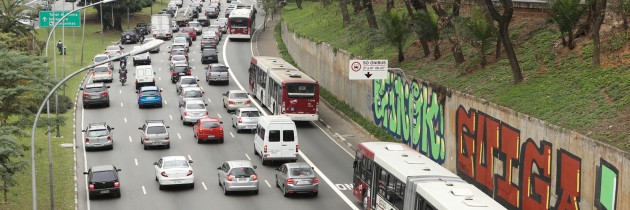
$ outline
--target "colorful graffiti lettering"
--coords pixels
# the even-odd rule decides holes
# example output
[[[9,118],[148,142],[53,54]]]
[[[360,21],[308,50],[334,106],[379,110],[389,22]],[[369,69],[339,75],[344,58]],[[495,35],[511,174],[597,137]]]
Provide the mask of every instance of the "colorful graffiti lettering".
[[[475,185],[488,194],[496,195],[495,199],[505,206],[511,209],[557,209],[562,210],[579,209],[580,195],[581,159],[565,150],[557,149],[557,162],[555,182],[555,203],[550,204],[551,194],[550,190],[553,178],[551,169],[553,145],[549,142],[541,139],[537,145],[536,140],[529,138],[521,144],[520,137],[520,130],[474,109],[466,110],[463,106],[459,106],[456,112],[456,155],[457,159],[456,168],[458,175]],[[608,188],[601,188],[601,206],[615,206],[614,193]],[[615,180],[616,172],[611,173],[609,167],[602,166],[602,183],[610,184],[611,180]]]
[[[619,171],[614,166],[603,159],[600,159],[600,166],[597,167],[596,190],[595,201],[595,205],[597,209],[604,210],[616,210],[616,199],[618,184],[618,175]]]
[[[373,101],[372,106],[374,119],[376,124],[387,130],[390,134],[416,149],[438,163],[442,164],[445,160],[444,118],[443,107],[438,102],[438,95],[431,90],[426,83],[419,83],[415,80],[409,81],[403,76],[397,73],[389,72],[387,80],[374,80],[373,85]]]

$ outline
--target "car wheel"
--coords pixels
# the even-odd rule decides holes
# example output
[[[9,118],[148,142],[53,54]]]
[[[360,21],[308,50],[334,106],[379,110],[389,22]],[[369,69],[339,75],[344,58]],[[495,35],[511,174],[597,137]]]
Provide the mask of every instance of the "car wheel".
[[[276,187],[280,188],[280,187],[277,176],[275,178]],[[156,177],[156,179],[157,179],[157,178]]]
[[[257,195],[259,192],[259,190],[254,190],[253,193],[255,195]]]
[[[109,102],[104,106],[109,107],[110,107],[110,103]]]
[[[84,104],[83,103],[83,107],[84,109],[88,108],[88,105]]]
[[[165,187],[163,185],[159,184],[159,190],[164,190]]]
[[[109,150],[113,150],[114,147],[113,144],[109,147]]]
[[[162,108],[162,106],[164,105],[160,104],[159,103],[158,108]]]
[[[224,143],[224,138],[221,138],[219,141],[219,143]]]
[[[313,192],[312,195],[313,197],[317,197],[318,196],[318,192]]]
[[[147,145],[143,145],[143,149],[146,150],[148,150],[148,146]]]
[[[122,197],[121,196],[121,192],[119,191],[120,192],[116,193],[115,197],[118,198]]]
[[[168,144],[167,146],[166,144],[166,149],[170,149],[170,144]]]
[[[88,196],[89,198],[89,200],[94,200],[95,199],[94,196],[90,195]]]
[[[229,191],[227,191],[225,186],[223,186],[223,191],[224,195],[228,195],[229,193]]]
[[[218,176],[218,185],[221,186],[222,186],[221,181],[220,183],[220,178]]]
[[[158,181],[158,177],[156,175],[155,180],[156,181]]]
[[[225,101],[223,104],[224,109],[225,108],[227,108],[225,104]]]
[[[262,165],[267,165],[268,162],[265,160],[264,161],[264,157],[261,155],[261,159]]]
[[[226,85],[229,85],[230,81],[229,83],[229,79],[226,83]]]
[[[255,155],[259,155],[258,151],[256,149],[254,145],[254,153]]]
[[[193,182],[192,184],[189,185],[189,188],[194,189],[195,186]]]
[[[197,143],[200,144],[202,143],[201,139],[197,138]]]
[[[281,187],[284,198],[285,197],[289,197],[289,195],[286,191],[286,187],[284,184],[282,188]]]

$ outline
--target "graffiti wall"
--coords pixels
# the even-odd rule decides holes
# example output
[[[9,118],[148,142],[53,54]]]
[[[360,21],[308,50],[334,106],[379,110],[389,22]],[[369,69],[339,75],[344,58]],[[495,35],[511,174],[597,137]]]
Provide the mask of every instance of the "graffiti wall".
[[[561,210],[594,209],[630,209],[630,184],[622,185],[623,166],[629,166],[627,154],[609,146],[595,141],[577,133],[551,125],[539,120],[461,93],[454,93],[446,102],[447,138],[447,146],[453,143],[456,160],[455,171],[461,177],[472,183],[510,209],[557,209]]]

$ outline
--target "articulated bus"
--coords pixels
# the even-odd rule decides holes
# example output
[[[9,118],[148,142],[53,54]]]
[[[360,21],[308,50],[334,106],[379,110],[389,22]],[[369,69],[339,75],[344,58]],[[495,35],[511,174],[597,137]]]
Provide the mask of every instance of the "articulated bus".
[[[440,165],[405,144],[386,142],[366,142],[359,144],[354,160],[353,196],[361,202],[365,210],[501,210],[506,209],[483,192]]]
[[[251,60],[249,71],[249,89],[254,93],[255,97],[275,115],[284,115],[289,117],[294,121],[313,121],[318,120],[319,86],[318,82],[313,79],[287,62],[280,58],[264,56],[254,56]]]
[[[251,9],[241,8],[243,9],[234,9],[230,14],[228,20],[228,31],[230,39],[245,39],[250,40],[253,34],[254,28],[255,27],[254,22],[254,15]]]

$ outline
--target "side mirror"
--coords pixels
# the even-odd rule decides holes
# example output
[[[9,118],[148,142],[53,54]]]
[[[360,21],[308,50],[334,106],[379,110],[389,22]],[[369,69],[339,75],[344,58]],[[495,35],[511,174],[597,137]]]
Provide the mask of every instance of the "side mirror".
[[[156,74],[156,72],[152,72],[154,73],[155,76]]]
[[[86,130],[82,130],[82,132],[86,132]]]
[[[158,165],[158,163],[156,162],[154,162],[153,165]]]
[[[139,93],[138,89],[137,91],[136,89],[135,93]]]
[[[257,166],[255,165],[252,167],[255,169],[257,169]]]
[[[116,171],[121,171],[121,169],[116,169]]]
[[[277,168],[274,170],[279,171],[280,171],[280,168]]]
[[[196,79],[196,81],[201,81],[198,79]]]
[[[112,127],[110,127],[110,130],[114,130],[114,128]]]
[[[222,120],[221,122],[220,120],[220,124],[223,124]]]
[[[139,130],[142,130],[142,127],[138,127]]]
[[[193,163],[193,160],[190,160],[187,162],[192,163]]]
[[[106,88],[110,88],[110,86],[106,86]]]
[[[221,170],[221,167],[217,167],[218,170]]]
[[[166,126],[166,128],[170,128],[170,126]]]
[[[161,90],[160,88],[160,92],[163,92],[162,88]]]
[[[83,174],[87,175],[89,173],[87,172],[83,172]]]
[[[79,88],[80,90],[84,90],[84,88]]]

